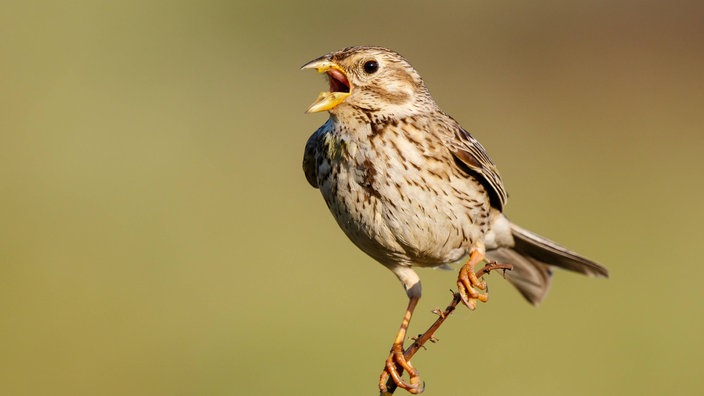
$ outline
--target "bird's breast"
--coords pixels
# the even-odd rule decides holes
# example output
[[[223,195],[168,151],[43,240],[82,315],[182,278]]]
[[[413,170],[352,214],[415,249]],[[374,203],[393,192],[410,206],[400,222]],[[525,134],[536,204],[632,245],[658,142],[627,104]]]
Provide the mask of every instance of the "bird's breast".
[[[320,189],[337,222],[351,240],[364,251],[385,265],[402,263],[426,266],[434,266],[457,260],[473,242],[481,238],[485,229],[481,224],[488,215],[486,193],[480,185],[452,172],[450,153],[442,146],[411,126],[400,125],[375,134],[371,133],[364,137],[331,135],[326,141],[321,164]]]

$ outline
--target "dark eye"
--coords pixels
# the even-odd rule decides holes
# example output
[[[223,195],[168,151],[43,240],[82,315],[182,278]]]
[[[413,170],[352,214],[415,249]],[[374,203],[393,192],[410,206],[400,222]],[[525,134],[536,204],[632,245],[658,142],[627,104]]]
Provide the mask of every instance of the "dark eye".
[[[378,69],[379,68],[379,64],[374,60],[370,60],[365,62],[363,66],[364,70],[367,74],[371,74],[375,73]]]

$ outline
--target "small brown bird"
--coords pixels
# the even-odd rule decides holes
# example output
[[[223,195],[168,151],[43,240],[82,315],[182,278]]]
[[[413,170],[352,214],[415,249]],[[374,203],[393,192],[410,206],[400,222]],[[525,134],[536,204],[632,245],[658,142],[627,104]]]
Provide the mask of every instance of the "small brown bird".
[[[409,298],[408,306],[382,375],[390,375],[398,385],[412,393],[420,393],[423,389],[417,372],[403,356],[403,344],[411,317],[421,295],[421,282],[413,267],[438,267],[469,258],[460,271],[457,283],[464,305],[475,310],[477,300],[487,302],[486,283],[476,278],[474,267],[486,258],[514,266],[506,277],[530,303],[537,304],[544,298],[549,286],[552,265],[591,276],[608,277],[607,269],[556,244],[513,224],[502,213],[508,197],[499,172],[481,144],[457,122],[438,107],[417,71],[399,53],[380,47],[351,47],[322,56],[305,64],[302,69],[315,69],[329,78],[329,91],[322,93],[306,112],[330,111],[330,118],[309,139],[305,148],[303,167],[308,183],[320,190],[330,211],[350,240],[367,254],[391,270],[402,283]],[[410,379],[407,383],[396,373],[396,363],[408,371]]]

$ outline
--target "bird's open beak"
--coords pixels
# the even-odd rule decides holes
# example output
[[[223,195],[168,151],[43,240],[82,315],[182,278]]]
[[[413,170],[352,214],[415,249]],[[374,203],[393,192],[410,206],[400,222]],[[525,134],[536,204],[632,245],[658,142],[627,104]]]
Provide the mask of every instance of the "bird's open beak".
[[[315,101],[306,111],[306,113],[313,113],[332,109],[344,101],[350,95],[351,87],[346,74],[342,68],[327,58],[327,56],[324,56],[311,61],[302,66],[301,69],[315,69],[320,73],[326,73],[329,80],[329,91],[321,92]]]

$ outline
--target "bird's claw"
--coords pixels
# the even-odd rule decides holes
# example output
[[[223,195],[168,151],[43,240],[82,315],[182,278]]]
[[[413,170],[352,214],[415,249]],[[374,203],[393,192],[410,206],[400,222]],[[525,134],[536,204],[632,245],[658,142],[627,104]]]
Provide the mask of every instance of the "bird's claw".
[[[425,388],[425,383],[421,381],[417,371],[405,357],[402,345],[394,344],[390,354],[385,363],[385,367],[381,375],[379,385],[382,395],[387,392],[386,384],[390,375],[397,387],[404,389],[412,394],[419,394],[423,392]],[[397,369],[397,365],[409,374],[409,381],[407,382],[402,378]]]
[[[457,283],[462,303],[471,310],[475,310],[477,305],[476,301],[487,302],[488,300],[488,293],[482,293],[476,289],[487,290],[487,286],[486,282],[478,278],[474,270],[475,265],[484,259],[483,255],[475,251],[471,255],[469,260],[460,270]]]

